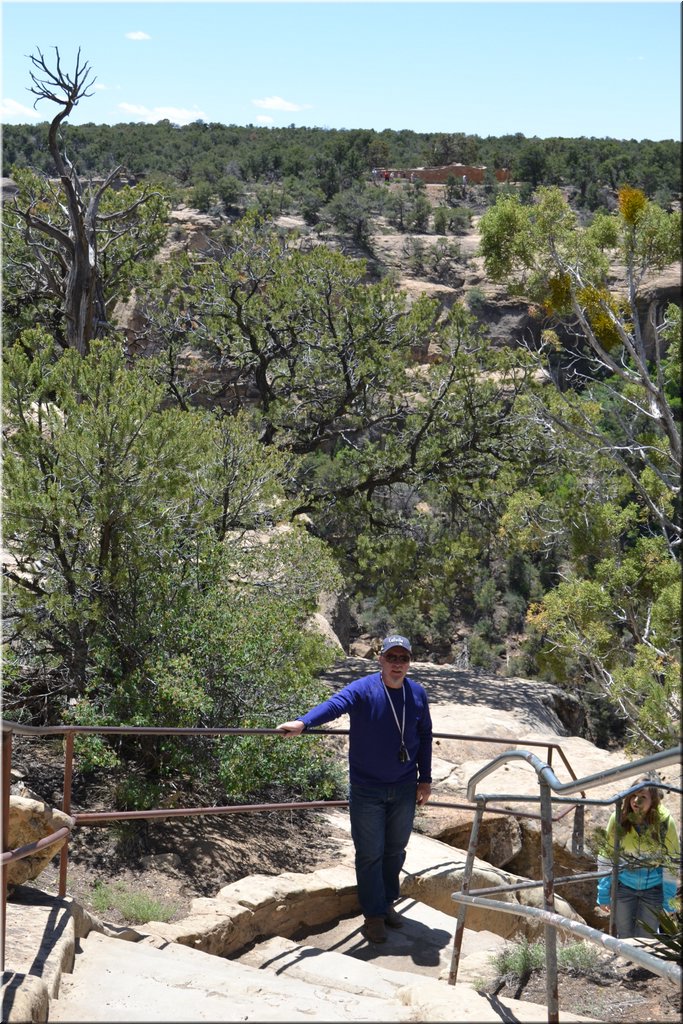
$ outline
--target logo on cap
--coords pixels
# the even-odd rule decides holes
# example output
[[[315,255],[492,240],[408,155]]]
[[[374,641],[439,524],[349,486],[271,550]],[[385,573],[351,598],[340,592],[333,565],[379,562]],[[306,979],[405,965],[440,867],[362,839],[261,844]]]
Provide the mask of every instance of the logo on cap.
[[[409,639],[401,635],[390,635],[383,640],[381,651],[382,654],[394,647],[400,647],[412,654],[412,647]]]

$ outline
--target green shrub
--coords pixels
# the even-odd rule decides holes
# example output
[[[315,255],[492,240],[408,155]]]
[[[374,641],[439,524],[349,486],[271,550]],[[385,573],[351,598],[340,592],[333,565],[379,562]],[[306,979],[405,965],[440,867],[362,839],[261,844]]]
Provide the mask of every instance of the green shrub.
[[[114,806],[117,810],[148,810],[158,806],[161,795],[159,785],[139,775],[131,773],[116,783],[113,794]]]
[[[121,883],[107,884],[96,881],[91,896],[91,902],[95,910],[100,914],[104,914],[112,910],[118,911],[127,922],[134,924],[144,924],[151,920],[160,921],[169,921],[176,911],[176,907],[153,898],[144,893],[127,890]]]
[[[294,740],[278,736],[251,736],[231,737],[222,741],[218,755],[220,780],[231,802],[253,803],[262,800],[275,801],[283,799],[318,800],[344,798],[345,792],[342,772],[330,750],[326,749],[324,740],[313,738]]]
[[[483,637],[473,632],[469,642],[469,659],[470,665],[488,671],[492,671],[498,667],[498,656],[500,652],[500,645],[494,647]]]
[[[227,212],[238,203],[243,193],[242,183],[235,176],[226,176],[219,181],[217,187],[217,192]]]
[[[202,213],[206,213],[210,208],[214,192],[213,187],[207,182],[200,182],[190,190],[189,201],[190,205]]]
[[[412,207],[408,211],[406,219],[406,224],[409,231],[424,232],[428,230],[430,216],[432,211],[431,204],[425,195],[418,194]]]
[[[417,276],[425,273],[426,267],[426,253],[424,244],[420,240],[414,239],[407,239],[403,247],[403,254],[407,257],[410,271]]]
[[[439,207],[434,211],[433,222],[434,231],[436,234],[445,235],[448,229],[450,212],[447,208]]]
[[[564,972],[588,977],[599,972],[601,961],[599,950],[588,942],[577,942],[559,946],[557,952],[558,969]]]
[[[513,982],[526,977],[534,970],[543,968],[545,964],[545,954],[544,945],[539,942],[530,945],[528,940],[524,939],[518,944],[512,944],[505,947],[497,954],[491,960],[500,977],[509,982]]]
[[[448,227],[456,235],[466,234],[470,227],[472,218],[470,210],[462,207],[456,207],[449,210]]]
[[[478,286],[474,286],[467,291],[465,298],[465,302],[470,312],[476,315],[481,315],[486,304],[486,297],[482,289]]]
[[[512,984],[526,978],[535,970],[545,969],[545,944],[541,940],[531,944],[525,938],[520,943],[508,945],[491,959],[499,977]],[[601,958],[597,948],[586,942],[575,942],[557,946],[557,963],[559,971],[587,977],[599,973]]]

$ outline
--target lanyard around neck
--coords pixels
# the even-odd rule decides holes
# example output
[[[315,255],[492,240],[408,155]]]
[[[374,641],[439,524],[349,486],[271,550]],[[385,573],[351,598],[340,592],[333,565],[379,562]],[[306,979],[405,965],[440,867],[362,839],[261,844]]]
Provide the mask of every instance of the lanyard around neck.
[[[401,724],[399,724],[397,713],[387,687],[382,676],[380,676],[384,689],[398,729],[400,734],[402,745],[404,742],[405,718],[406,697],[405,696],[405,683],[402,684],[403,701],[402,720]]]

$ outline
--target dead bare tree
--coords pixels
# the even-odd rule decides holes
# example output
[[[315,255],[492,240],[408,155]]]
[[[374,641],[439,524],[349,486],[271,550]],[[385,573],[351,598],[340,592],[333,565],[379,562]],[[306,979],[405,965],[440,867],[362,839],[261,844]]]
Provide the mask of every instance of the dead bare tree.
[[[73,74],[63,71],[59,51],[55,46],[56,59],[53,71],[40,49],[30,59],[33,65],[31,93],[35,95],[34,108],[40,100],[47,100],[61,108],[49,125],[48,147],[62,186],[51,207],[55,214],[34,196],[22,205],[16,199],[14,207],[23,229],[23,238],[30,250],[43,293],[59,301],[65,320],[64,343],[84,355],[88,353],[92,339],[106,335],[109,327],[104,285],[100,261],[103,233],[108,241],[131,230],[130,217],[137,208],[158,193],[148,192],[123,209],[103,215],[99,210],[103,195],[124,172],[123,166],[116,166],[101,183],[85,188],[79,175],[60,145],[60,128],[80,100],[92,95],[91,88],[95,81],[88,62],[82,62],[79,48]]]

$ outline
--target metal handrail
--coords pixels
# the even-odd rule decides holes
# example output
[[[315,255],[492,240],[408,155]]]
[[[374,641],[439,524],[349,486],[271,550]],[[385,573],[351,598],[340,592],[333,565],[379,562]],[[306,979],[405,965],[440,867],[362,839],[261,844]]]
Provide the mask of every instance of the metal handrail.
[[[643,773],[654,768],[680,763],[683,748],[679,746],[563,784],[559,780],[548,764],[544,764],[534,753],[522,750],[504,752],[473,774],[467,785],[467,798],[477,802],[460,893],[451,895],[461,906],[454,935],[449,984],[456,983],[467,905],[488,906],[498,911],[538,917],[544,921],[546,960],[546,994],[549,1024],[557,1024],[559,1017],[556,942],[557,927],[581,933],[578,924],[555,913],[554,886],[559,881],[554,879],[552,833],[552,791],[565,794],[597,787],[611,781]],[[477,793],[477,785],[507,760],[523,759],[535,769],[539,781],[542,822],[541,830],[543,882],[545,909],[532,908],[484,899],[482,890],[474,897],[469,891],[480,824],[489,799],[520,799],[516,796]],[[682,792],[679,787],[651,781],[638,783],[609,798],[580,798],[581,805],[616,803],[617,813],[625,796],[649,785],[669,791]],[[620,955],[628,955],[635,959],[632,945],[583,925],[589,933],[585,937],[614,949]],[[618,870],[618,830],[615,830],[615,855],[611,872],[614,892]],[[494,891],[502,893],[521,887],[514,884],[497,887]],[[658,974],[680,980],[680,967],[677,974],[657,969]],[[649,958],[662,962],[660,958],[645,954]]]
[[[475,793],[478,782],[493,772],[505,761],[522,758],[534,767],[540,779],[545,781],[555,793],[566,794],[603,785],[605,782],[644,773],[654,767],[662,767],[673,764],[680,763],[683,752],[683,747],[680,746],[651,755],[618,767],[610,768],[578,780],[574,779],[569,783],[561,783],[549,765],[542,762],[536,755],[524,750],[508,751],[499,755],[473,775],[468,782],[467,793],[468,799],[475,800]],[[617,797],[612,797],[595,803],[612,803]],[[507,795],[495,794],[496,799],[508,799]]]
[[[465,905],[490,909],[504,913],[539,919],[552,926],[579,936],[629,959],[676,985],[680,986],[683,975],[681,967],[674,962],[665,960],[635,945],[630,944],[628,940],[620,940],[601,931],[579,922],[550,911],[525,905],[505,903],[477,895],[453,893],[451,898],[456,902]]]
[[[129,820],[262,811],[348,806],[348,801],[291,802],[284,804],[238,805],[215,807],[152,809],[145,811],[79,812],[71,815],[71,795],[75,738],[79,735],[115,735],[199,737],[241,735],[283,735],[275,728],[213,727],[166,727],[57,725],[53,726],[33,726],[5,720],[0,723],[2,730],[2,819],[3,838],[7,836],[9,817],[11,764],[13,735],[65,738],[62,810],[73,817],[76,825],[95,825],[116,820]],[[1,874],[0,968],[4,971],[8,864],[18,858],[17,851],[3,851]],[[513,737],[494,737],[444,733],[434,733],[433,738],[511,745],[517,745],[520,741]],[[546,741],[524,740],[527,746],[546,748],[549,764],[556,750],[572,779],[576,776],[560,744]],[[61,851],[58,894],[65,896],[69,846],[68,838]],[[577,807],[573,839],[576,845],[582,843],[583,820],[579,816],[581,809]],[[305,735],[348,735],[349,729],[310,729]],[[507,808],[490,806],[490,810],[526,817],[540,817],[533,812],[516,812]],[[472,805],[433,801],[430,806],[449,807],[472,810]],[[46,846],[56,841],[57,832],[39,842]],[[575,804],[560,813],[555,821],[570,812]]]
[[[43,838],[15,849],[3,852],[0,856],[0,863],[3,865],[23,859],[43,850],[69,836],[71,831],[70,828],[65,826]]]
[[[70,814],[74,738],[78,735],[115,735],[201,737],[231,735],[281,735],[278,729],[263,727],[176,727],[80,725],[32,726],[10,721],[2,721],[3,740],[11,740],[12,734],[49,737],[64,736],[66,740],[63,801],[62,810]],[[149,819],[214,814],[241,813],[251,810],[257,811],[325,806],[347,806],[349,801],[326,801],[321,803],[301,802],[284,804],[215,806],[211,807],[152,809],[141,811],[85,812],[73,814],[77,824],[97,824],[119,820]],[[433,733],[433,738],[511,745],[521,742],[513,737],[489,737],[463,734]],[[557,751],[571,778],[575,780],[576,776],[560,744],[548,741],[523,740],[527,745],[546,748],[550,764],[553,751]],[[59,896],[64,896],[66,889],[66,872],[68,860],[68,844],[63,848],[60,866]],[[348,735],[349,729],[317,729],[308,729],[305,735]],[[489,806],[491,811],[533,818],[542,817],[530,811],[516,812],[510,808]],[[430,806],[474,810],[473,804],[432,801]],[[582,843],[582,819],[575,826],[573,840],[577,849]],[[578,805],[575,800],[553,820],[559,820]],[[9,780],[9,769],[5,774]]]

